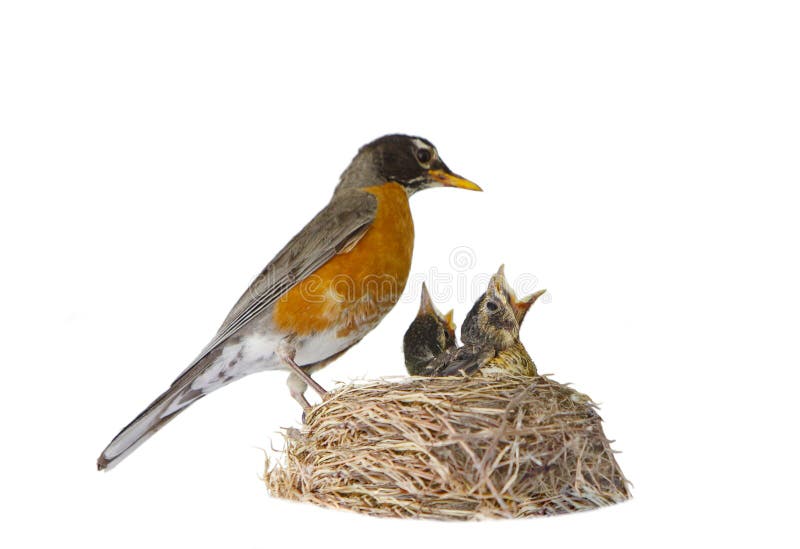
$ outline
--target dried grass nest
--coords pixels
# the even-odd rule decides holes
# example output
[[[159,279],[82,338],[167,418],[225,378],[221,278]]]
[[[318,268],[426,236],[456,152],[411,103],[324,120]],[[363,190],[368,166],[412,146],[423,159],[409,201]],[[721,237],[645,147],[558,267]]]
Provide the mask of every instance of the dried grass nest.
[[[309,412],[302,430],[287,429],[284,464],[266,465],[265,481],[271,495],[384,517],[412,517],[460,520],[558,514],[596,508],[629,499],[629,489],[601,427],[601,419],[589,397],[546,377],[503,376],[387,379],[339,387]]]

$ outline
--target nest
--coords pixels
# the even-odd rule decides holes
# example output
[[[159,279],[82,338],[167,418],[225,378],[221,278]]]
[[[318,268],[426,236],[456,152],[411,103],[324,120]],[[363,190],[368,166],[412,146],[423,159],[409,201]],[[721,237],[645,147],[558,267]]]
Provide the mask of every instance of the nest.
[[[630,498],[628,486],[601,427],[601,419],[589,397],[545,377],[501,376],[475,377],[413,378],[395,382],[385,380],[342,386],[309,412],[302,430],[289,429],[286,433],[285,463],[266,468],[265,480],[270,493],[275,496],[386,517],[413,517],[458,520],[549,515],[585,510],[620,502]]]

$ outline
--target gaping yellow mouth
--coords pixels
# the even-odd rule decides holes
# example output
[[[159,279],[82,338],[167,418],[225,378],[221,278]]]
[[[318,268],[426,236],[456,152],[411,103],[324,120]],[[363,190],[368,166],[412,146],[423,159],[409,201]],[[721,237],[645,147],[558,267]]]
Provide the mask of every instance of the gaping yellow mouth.
[[[458,175],[439,169],[429,170],[428,175],[432,180],[442,184],[444,186],[476,191],[482,191],[481,187],[474,183]]]

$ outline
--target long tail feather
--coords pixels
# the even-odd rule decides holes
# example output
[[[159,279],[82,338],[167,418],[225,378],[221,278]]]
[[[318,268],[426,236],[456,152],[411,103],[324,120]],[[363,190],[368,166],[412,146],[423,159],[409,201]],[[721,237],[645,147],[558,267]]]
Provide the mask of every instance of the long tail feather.
[[[108,470],[112,468],[156,432],[191,404],[212,391],[227,383],[228,379],[218,380],[216,384],[200,379],[220,353],[209,353],[200,357],[175,380],[170,387],[115,436],[101,454],[97,461],[98,470]]]
[[[204,391],[194,390],[189,386],[174,383],[168,390],[161,395],[142,412],[115,437],[104,450],[97,461],[98,470],[109,470],[192,403],[204,396]]]

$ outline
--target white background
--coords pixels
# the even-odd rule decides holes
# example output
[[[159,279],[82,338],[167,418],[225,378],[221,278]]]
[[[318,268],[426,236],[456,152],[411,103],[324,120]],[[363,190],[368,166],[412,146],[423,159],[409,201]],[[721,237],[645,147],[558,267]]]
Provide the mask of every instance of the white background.
[[[4,2],[0,11],[0,202],[2,362],[1,543],[4,547],[306,547],[419,546],[428,542],[460,547],[511,546],[795,546],[798,349],[798,186],[800,182],[800,19],[792,2],[699,2],[396,3],[130,2],[28,2]],[[390,131],[413,133],[432,139],[451,168],[484,186],[485,194],[434,189],[412,199],[417,235],[412,276],[431,279],[434,268],[468,282],[505,262],[510,280],[549,288],[551,302],[535,306],[521,334],[541,369],[597,399],[626,474],[635,484],[631,503],[560,518],[458,524],[379,520],[270,499],[261,483],[263,449],[280,442],[279,428],[299,424],[299,410],[286,392],[283,373],[263,373],[240,381],[199,402],[107,475],[95,471],[95,458],[111,437],[172,381],[212,335],[234,301],[268,260],[327,200],[342,171],[361,144]],[[418,284],[411,284],[404,299],[365,341],[317,376],[321,383],[402,373],[401,335],[417,309]],[[451,251],[467,246],[475,261],[461,272],[451,266]],[[461,319],[475,295],[445,299]]]

